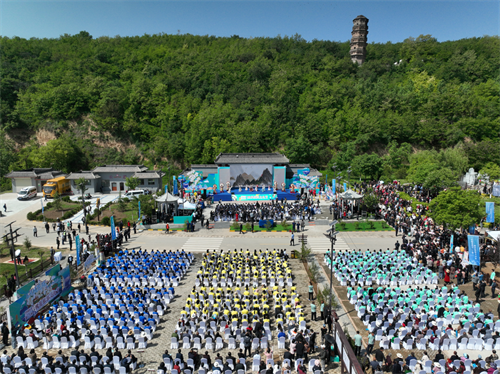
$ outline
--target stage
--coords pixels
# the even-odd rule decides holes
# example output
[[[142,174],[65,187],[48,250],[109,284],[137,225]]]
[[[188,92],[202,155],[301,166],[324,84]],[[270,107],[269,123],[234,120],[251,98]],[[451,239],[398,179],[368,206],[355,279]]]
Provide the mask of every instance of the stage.
[[[226,191],[221,193],[217,193],[213,195],[213,201],[216,202],[220,201],[227,202],[244,202],[265,201],[269,201],[278,199],[280,201],[285,198],[288,201],[294,201],[298,199],[298,195],[297,190],[293,193],[288,190],[283,191],[279,190],[275,192],[266,188],[256,188],[252,191],[248,190],[249,191],[244,190],[240,191],[236,188],[237,189],[232,189],[230,193]]]

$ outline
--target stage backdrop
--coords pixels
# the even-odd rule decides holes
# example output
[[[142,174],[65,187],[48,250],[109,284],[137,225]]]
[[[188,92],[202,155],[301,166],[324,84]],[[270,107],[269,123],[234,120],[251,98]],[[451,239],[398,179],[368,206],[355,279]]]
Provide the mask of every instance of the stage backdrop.
[[[272,175],[273,168],[273,164],[234,164],[230,166],[230,180],[231,186],[237,187],[240,186],[244,187],[248,185],[249,186],[272,186],[273,180],[273,173]]]

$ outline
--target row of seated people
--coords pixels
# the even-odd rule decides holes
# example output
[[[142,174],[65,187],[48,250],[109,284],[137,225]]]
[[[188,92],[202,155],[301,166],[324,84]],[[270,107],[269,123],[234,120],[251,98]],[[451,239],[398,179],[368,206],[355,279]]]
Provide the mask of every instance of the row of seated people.
[[[16,354],[9,356],[5,350],[0,359],[0,372],[7,374],[13,373],[26,374],[74,374],[78,373],[83,374],[91,373],[98,374],[102,373],[109,374],[114,374],[116,370],[121,374],[128,373],[135,369],[137,365],[137,359],[130,349],[122,354],[119,350],[107,349],[103,356],[93,348],[88,351],[73,349],[68,356],[64,355],[61,349],[54,358],[45,351],[39,358],[33,348],[27,356],[24,351],[23,347],[19,347]]]

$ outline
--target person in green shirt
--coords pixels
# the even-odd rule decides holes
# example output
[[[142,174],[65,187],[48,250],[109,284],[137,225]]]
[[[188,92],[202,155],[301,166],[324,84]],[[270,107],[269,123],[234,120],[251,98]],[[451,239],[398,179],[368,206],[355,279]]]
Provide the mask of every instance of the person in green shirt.
[[[317,317],[316,319],[316,306],[314,302],[312,302],[310,306],[311,308],[311,319],[312,321],[316,321]]]
[[[314,290],[314,288],[311,281],[308,287],[309,296],[309,300],[311,301],[315,298],[313,296]]]
[[[324,306],[325,306],[324,302],[322,302],[320,307],[321,319],[322,320],[324,320]]]

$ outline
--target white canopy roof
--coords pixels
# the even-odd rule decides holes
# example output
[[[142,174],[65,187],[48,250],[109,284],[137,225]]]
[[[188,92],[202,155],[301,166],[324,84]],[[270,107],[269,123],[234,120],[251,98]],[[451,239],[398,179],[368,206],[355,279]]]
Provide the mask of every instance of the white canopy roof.
[[[350,189],[349,189],[345,192],[340,194],[340,196],[342,199],[351,200],[357,200],[362,198],[363,196]]]
[[[157,201],[155,202],[164,203],[175,203],[177,202],[179,198],[168,192],[155,199]]]
[[[487,234],[489,236],[495,240],[500,240],[500,231],[488,231]]]

